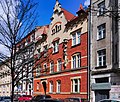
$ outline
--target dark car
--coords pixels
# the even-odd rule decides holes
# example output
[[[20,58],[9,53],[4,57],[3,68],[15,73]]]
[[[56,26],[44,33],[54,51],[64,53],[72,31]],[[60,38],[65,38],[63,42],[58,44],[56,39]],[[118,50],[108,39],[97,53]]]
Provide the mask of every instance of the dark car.
[[[58,99],[46,98],[47,99],[42,99],[39,101],[37,102],[65,102],[63,101]]]
[[[0,98],[0,102],[11,102],[11,98],[8,96],[1,96]]]
[[[38,96],[34,96],[31,101],[32,102],[37,102],[41,100],[42,99],[51,98],[51,96],[49,95],[36,95]]]
[[[18,98],[22,96],[19,94],[14,94],[13,100],[16,101],[18,101]]]
[[[64,102],[88,102],[87,99],[79,98],[80,97],[76,97],[72,98],[66,98],[65,97]]]

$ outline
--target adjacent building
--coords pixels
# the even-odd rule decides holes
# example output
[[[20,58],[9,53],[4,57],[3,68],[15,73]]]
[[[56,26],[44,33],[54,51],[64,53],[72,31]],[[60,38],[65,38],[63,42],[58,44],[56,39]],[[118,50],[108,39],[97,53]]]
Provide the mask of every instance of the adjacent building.
[[[16,60],[15,64],[16,63],[15,69],[17,73],[15,73],[17,77],[17,79],[15,81],[17,84],[15,88],[15,93],[30,95],[32,95],[33,91],[33,74],[34,58],[34,53],[35,45],[34,47],[35,33],[35,29],[33,30],[19,42],[17,44]]]
[[[87,40],[87,13],[83,8],[81,4],[78,13],[77,11],[77,16],[75,16],[68,11],[61,7],[61,5],[58,0],[56,0],[56,3],[53,10],[53,15],[52,15],[50,24],[44,26],[38,27],[35,33],[35,51],[34,56],[35,60],[35,64],[34,68],[36,69],[36,73],[34,73],[34,80],[33,84],[34,88],[34,95],[43,94],[48,94],[55,98],[77,97],[87,98],[87,87],[88,83],[87,70],[87,45],[88,47]]]
[[[120,36],[119,22],[120,22],[118,17],[119,13],[118,9],[120,0],[91,0],[91,27],[90,31],[91,37],[90,41],[91,51],[91,102],[97,102],[102,99],[107,98],[120,98],[120,59],[119,55],[120,57],[119,51],[120,53]]]
[[[7,61],[5,62],[1,62],[0,65],[0,96],[10,96],[11,94],[11,75],[10,68],[6,65],[10,62]]]

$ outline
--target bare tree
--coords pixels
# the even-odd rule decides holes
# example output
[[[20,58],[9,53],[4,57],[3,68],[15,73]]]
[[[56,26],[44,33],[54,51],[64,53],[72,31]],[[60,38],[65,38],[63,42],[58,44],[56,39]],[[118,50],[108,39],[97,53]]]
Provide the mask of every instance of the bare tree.
[[[0,3],[0,7],[1,11],[0,16],[0,46],[1,46],[5,49],[4,51],[0,51],[0,61],[3,62],[8,59],[9,59],[10,63],[9,64],[3,63],[5,64],[9,67],[11,71],[12,85],[12,102],[13,102],[14,88],[17,82],[24,77],[25,76],[17,77],[19,76],[17,75],[22,73],[18,71],[20,70],[16,70],[16,66],[15,67],[16,61],[16,46],[17,44],[24,36],[25,35],[32,30],[34,25],[35,26],[36,11],[37,3],[34,2],[34,0],[1,0]],[[22,71],[24,71],[23,68]],[[17,67],[18,68],[20,67]],[[19,77],[19,80],[18,79]]]

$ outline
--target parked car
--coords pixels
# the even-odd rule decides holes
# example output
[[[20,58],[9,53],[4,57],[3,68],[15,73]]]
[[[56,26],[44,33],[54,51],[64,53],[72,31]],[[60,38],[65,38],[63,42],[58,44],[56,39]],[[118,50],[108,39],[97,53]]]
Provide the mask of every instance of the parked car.
[[[19,94],[14,94],[13,100],[16,101],[18,101],[18,98],[22,96]]]
[[[36,95],[38,96],[34,96],[31,101],[32,102],[37,102],[42,99],[51,98],[51,96],[49,95]]]
[[[19,102],[26,101],[30,101],[32,98],[32,96],[30,95],[24,95],[18,98],[18,100]]]
[[[120,100],[118,99],[103,99],[99,101],[97,102],[120,102]]]
[[[64,102],[64,101],[57,99],[49,98],[45,98],[47,99],[42,99],[39,101],[37,102]]]
[[[66,98],[65,97],[64,102],[88,102],[87,99],[79,98],[80,97],[76,97],[72,98]]]
[[[11,98],[8,96],[1,96],[0,98],[0,102],[11,102]]]

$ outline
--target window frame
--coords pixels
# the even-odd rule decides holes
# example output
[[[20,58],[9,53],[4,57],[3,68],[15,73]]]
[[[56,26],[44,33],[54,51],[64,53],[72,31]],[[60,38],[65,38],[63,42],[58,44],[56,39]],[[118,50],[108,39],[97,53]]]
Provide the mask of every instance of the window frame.
[[[105,0],[101,2],[98,4],[98,16],[101,16],[105,14]]]
[[[59,59],[57,61],[57,70],[58,72],[62,70],[62,61],[63,60]]]
[[[72,86],[71,91],[73,93],[80,93],[80,78],[75,78],[71,79],[71,88]],[[75,80],[77,80],[77,83],[75,83]],[[75,87],[77,86],[77,91]]]
[[[50,81],[49,84],[50,89],[49,87],[49,93],[53,93],[53,87],[54,89],[53,81]]]
[[[58,93],[61,93],[61,81],[59,80],[57,80],[56,86],[57,84],[56,89],[57,94]]]
[[[55,53],[59,52],[59,40],[55,41],[53,43],[53,53]]]
[[[73,46],[77,45],[81,43],[81,29],[76,31],[72,33],[71,32],[72,38],[72,46]]]
[[[54,73],[54,61],[51,61],[50,64],[50,73]]]
[[[71,64],[72,68],[72,69],[76,69],[81,67],[81,53],[76,53],[72,55],[71,60],[72,58],[72,64],[71,62],[72,66]]]
[[[105,39],[106,35],[106,24],[104,23],[100,25],[97,27],[97,40],[100,40]]]
[[[97,53],[97,67],[104,66],[106,66],[106,49],[100,49],[102,50],[98,50]],[[104,58],[105,58],[105,59],[104,60]],[[101,59],[101,60],[100,61],[100,59]],[[100,63],[101,63],[101,64],[100,65]],[[104,65],[104,63],[105,63],[105,64]]]

